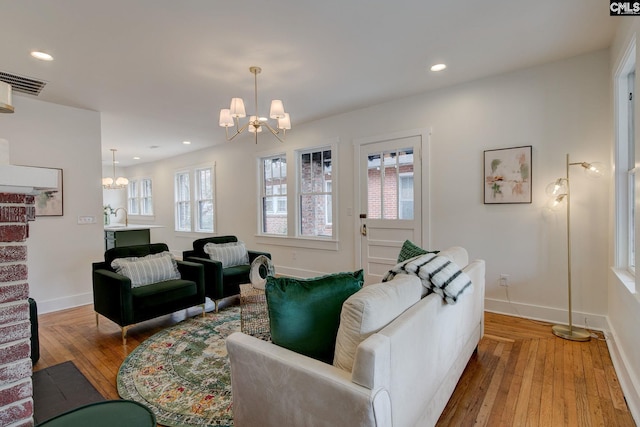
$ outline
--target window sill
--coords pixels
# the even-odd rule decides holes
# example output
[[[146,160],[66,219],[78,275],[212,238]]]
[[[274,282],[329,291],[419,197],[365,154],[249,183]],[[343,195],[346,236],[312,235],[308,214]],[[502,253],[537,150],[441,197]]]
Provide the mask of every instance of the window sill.
[[[256,235],[256,242],[261,244],[279,246],[293,247],[297,248],[314,249],[333,251],[338,251],[338,241],[331,239],[317,239],[297,237],[270,235]]]
[[[612,270],[618,279],[627,289],[632,295],[637,296],[635,281],[635,276],[625,269],[617,268],[612,267]]]

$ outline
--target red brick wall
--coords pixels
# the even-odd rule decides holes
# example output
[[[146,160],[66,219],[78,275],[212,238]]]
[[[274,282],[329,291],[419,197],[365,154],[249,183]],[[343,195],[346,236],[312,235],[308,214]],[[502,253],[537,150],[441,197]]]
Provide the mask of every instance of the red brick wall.
[[[0,193],[0,426],[10,425],[18,427],[33,426],[32,381],[31,383],[32,366],[30,356],[30,322],[29,317],[27,256],[26,241],[29,229],[28,222],[35,219],[34,197],[29,195]]]

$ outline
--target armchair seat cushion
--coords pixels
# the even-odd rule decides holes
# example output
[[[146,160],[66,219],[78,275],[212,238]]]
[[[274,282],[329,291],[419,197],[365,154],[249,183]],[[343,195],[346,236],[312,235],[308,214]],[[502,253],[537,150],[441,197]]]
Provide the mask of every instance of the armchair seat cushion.
[[[197,295],[198,291],[196,283],[190,280],[178,279],[174,279],[131,289],[134,304],[138,307],[144,309],[165,305],[177,300],[181,300],[193,296]]]
[[[245,249],[246,247],[236,236],[228,235],[202,238],[193,241],[193,250],[183,251],[183,260],[200,264],[204,266],[205,290],[206,296],[212,299],[217,304],[223,298],[239,294],[239,284],[250,283],[251,262],[261,255],[271,258],[269,253]],[[207,245],[210,253],[211,248],[222,248],[221,252],[224,256],[225,248],[243,248],[242,261],[232,266],[220,257],[213,256],[204,250]]]
[[[224,282],[229,283],[236,283],[241,284],[248,283],[248,277],[250,270],[250,265],[246,264],[247,265],[238,265],[231,267],[224,268],[222,273]]]

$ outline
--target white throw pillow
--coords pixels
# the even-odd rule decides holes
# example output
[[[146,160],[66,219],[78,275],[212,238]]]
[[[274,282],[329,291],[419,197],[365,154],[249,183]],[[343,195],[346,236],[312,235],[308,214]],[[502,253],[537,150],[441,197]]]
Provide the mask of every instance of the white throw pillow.
[[[210,256],[210,259],[221,262],[223,268],[239,265],[249,265],[249,256],[245,244],[239,240],[238,242],[224,243],[223,244],[207,243],[204,247],[204,252]]]
[[[148,255],[144,257],[136,257],[118,258],[112,261],[111,267],[115,269],[117,273],[128,277],[131,281],[132,287],[137,287],[174,279],[180,279],[180,274],[177,267],[177,263],[173,256],[170,252],[166,251],[160,253]]]
[[[419,301],[421,297],[421,282],[416,276],[400,275],[388,282],[374,284],[364,287],[350,297],[343,303],[336,342],[333,365],[341,369],[351,372],[353,367],[355,352],[360,343],[386,326],[407,309]]]

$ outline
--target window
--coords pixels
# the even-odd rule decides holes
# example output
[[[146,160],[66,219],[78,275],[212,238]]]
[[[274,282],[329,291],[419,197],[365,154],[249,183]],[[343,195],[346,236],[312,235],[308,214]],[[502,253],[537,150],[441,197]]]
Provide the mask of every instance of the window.
[[[635,45],[632,45],[628,51],[620,69],[616,74],[616,154],[615,163],[616,177],[616,267],[621,270],[625,270],[631,275],[635,276],[636,230],[635,216],[637,176],[635,164],[635,129],[634,116],[635,94],[633,93],[635,85]],[[635,285],[629,281],[627,285],[631,291],[635,292]]]
[[[286,157],[282,154],[261,159],[261,218],[262,227],[261,232],[265,234],[287,235],[287,190]]]
[[[128,187],[128,215],[153,215],[152,190],[152,181],[148,177],[143,179],[135,180],[130,180]]]
[[[175,231],[191,231],[191,220],[190,179],[189,172],[181,172],[176,174],[175,179]]]
[[[213,232],[213,206],[212,169],[210,168],[205,168],[195,170],[196,184],[196,194],[195,203],[197,207],[196,216],[197,231],[204,232],[204,231]]]
[[[175,223],[176,231],[189,231],[213,233],[214,229],[214,207],[215,170],[212,166],[185,171],[177,172],[175,176]]]
[[[213,167],[194,168],[189,171],[180,171],[175,174],[175,231],[192,232],[190,231],[212,233],[214,229],[214,179],[215,171]]]
[[[300,235],[307,237],[333,237],[332,210],[333,206],[332,177],[332,148],[323,148],[312,151],[299,151],[299,195]]]

